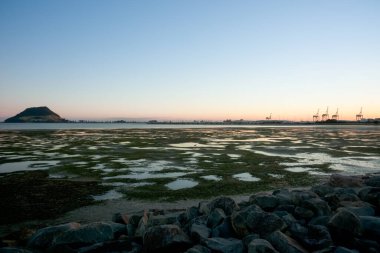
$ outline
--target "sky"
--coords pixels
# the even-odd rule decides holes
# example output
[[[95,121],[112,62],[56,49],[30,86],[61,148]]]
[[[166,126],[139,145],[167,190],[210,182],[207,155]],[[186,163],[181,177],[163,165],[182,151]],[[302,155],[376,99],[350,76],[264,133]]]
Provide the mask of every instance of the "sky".
[[[310,120],[319,108],[321,114],[329,107],[330,116],[339,108],[340,119],[354,119],[362,106],[365,118],[380,118],[380,0],[266,0],[232,1],[216,0],[152,1],[112,0],[108,1],[86,0],[43,1],[39,0],[0,0],[0,120],[12,116],[28,107],[47,106],[66,119],[113,119],[117,118],[186,120],[263,119],[272,113],[272,119],[293,120]]]

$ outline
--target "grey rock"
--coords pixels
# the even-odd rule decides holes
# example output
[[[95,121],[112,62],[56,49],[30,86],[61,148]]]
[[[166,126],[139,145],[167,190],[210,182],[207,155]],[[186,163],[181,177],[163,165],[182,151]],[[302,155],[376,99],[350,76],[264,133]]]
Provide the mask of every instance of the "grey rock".
[[[205,247],[201,245],[196,245],[186,251],[185,253],[211,253],[211,250],[206,247]]]
[[[292,199],[292,195],[290,191],[287,189],[281,189],[273,191],[272,195],[276,196],[278,200],[278,205],[292,205],[293,203]]]
[[[207,205],[210,211],[212,211],[218,208],[222,209],[227,216],[231,215],[233,211],[239,209],[239,207],[233,199],[228,197],[222,197],[219,197],[213,200]]]
[[[293,223],[289,228],[289,230],[293,238],[294,238],[308,249],[317,250],[323,249],[332,246],[333,243],[330,234],[328,230],[325,226],[314,225],[310,225],[306,227],[301,225],[297,223]]]
[[[202,224],[198,224],[194,223],[191,227],[190,232],[191,237],[195,242],[199,242],[208,238],[210,238],[209,237],[211,233],[211,229],[206,226]]]
[[[200,203],[199,201],[198,210],[198,211],[200,214],[207,215],[210,213],[210,208],[208,204],[210,204],[206,201],[201,201]]]
[[[232,226],[231,217],[227,217],[221,224],[212,229],[212,237],[219,237],[226,238],[235,237],[236,235]]]
[[[133,243],[128,242],[124,240],[117,240],[113,241],[109,241],[100,243],[98,243],[85,247],[83,247],[77,250],[78,253],[89,253],[108,252],[121,252],[136,253],[141,252],[142,248],[139,244]]]
[[[343,210],[347,210],[359,216],[374,216],[375,214],[375,209],[373,207],[369,206],[362,206],[358,207],[342,207],[337,209],[337,211]]]
[[[115,213],[114,215],[113,213],[112,220],[113,222],[123,224],[125,225],[128,224],[128,220],[129,220],[128,216],[125,214],[119,213]]]
[[[293,223],[297,221],[294,217],[293,215],[289,214],[287,215],[285,215],[280,218],[285,222],[285,223],[288,227],[289,226]]]
[[[368,216],[360,216],[360,221],[363,231],[363,235],[380,241],[380,217]]]
[[[17,248],[11,247],[2,247],[4,248],[0,248],[0,253],[32,253],[31,251],[24,249]]]
[[[169,214],[157,215],[150,215],[148,220],[147,227],[155,226],[160,225],[173,224],[177,222],[177,218],[180,213],[167,213]]]
[[[338,212],[329,220],[328,225],[332,238],[338,243],[342,243],[343,246],[347,245],[351,245],[353,239],[361,234],[362,229],[360,220],[358,216],[346,210],[343,210]]]
[[[285,211],[291,214],[293,213],[296,207],[295,205],[280,205],[276,207],[275,211]]]
[[[292,202],[296,205],[298,206],[299,205],[303,202],[310,199],[315,198],[319,198],[319,196],[315,193],[309,190],[293,190],[291,193],[292,198]]]
[[[331,210],[327,202],[319,198],[313,198],[308,200],[307,200],[302,203],[302,206],[312,211],[313,211],[314,215],[317,216],[327,216],[331,214]]]
[[[365,188],[361,188],[358,194],[361,200],[362,200],[378,207],[379,209],[380,207],[380,187],[363,187]]]
[[[359,251],[355,250],[351,250],[347,248],[339,246],[339,247],[336,248],[334,252],[335,253],[359,253]]]
[[[327,194],[328,194],[334,191],[334,188],[329,185],[325,184],[321,185],[317,185],[312,187],[311,190],[317,194],[318,196],[323,197]]]
[[[37,230],[28,241],[28,247],[31,248],[46,249],[50,247],[55,237],[69,230],[79,228],[81,225],[78,223],[68,223],[61,225],[48,227]]]
[[[338,174],[333,174],[332,176],[331,174],[329,181],[329,185],[333,187],[359,187],[363,185],[363,180],[361,176],[350,176]]]
[[[349,201],[353,202],[355,201],[359,201],[360,199],[356,194],[348,193],[339,193],[341,194],[337,194],[337,198],[338,197],[340,201]]]
[[[336,210],[339,206],[340,208],[340,200],[337,195],[336,193],[329,193],[331,194],[327,194],[323,197],[323,201],[324,199],[328,204],[330,206],[331,210]]]
[[[365,180],[365,184],[369,186],[376,187],[380,187],[380,176],[373,176]]]
[[[260,239],[260,236],[257,234],[250,234],[246,236],[242,239],[243,244],[247,249],[248,247],[248,245],[255,239]]]
[[[232,221],[232,225],[237,235],[243,237],[251,233],[257,233],[261,235],[265,235],[273,232],[278,229],[282,229],[286,227],[286,225],[281,218],[276,215],[262,211],[262,209],[255,205],[252,205],[240,211],[235,211],[231,217]]]
[[[148,228],[145,233],[143,239],[143,250],[146,252],[178,252],[185,251],[190,248],[192,243],[189,237],[176,225],[159,225],[161,226],[156,226]]]
[[[248,246],[248,253],[278,253],[278,251],[274,249],[274,248],[267,240],[261,239],[254,239]]]
[[[286,235],[280,231],[275,231],[266,238],[273,246],[276,250],[282,253],[307,253],[308,251],[302,247],[299,243],[292,238]]]
[[[192,206],[194,207],[187,208],[185,214],[187,222],[188,221],[189,221],[195,218],[199,215],[198,207]]]
[[[208,227],[213,228],[222,223],[226,216],[223,210],[219,208],[216,208],[208,215],[207,224]]]
[[[252,204],[255,204],[262,208],[263,210],[267,211],[271,211],[275,209],[278,205],[279,204],[279,200],[276,196],[272,195],[252,195],[249,200]]]
[[[328,223],[331,217],[329,216],[318,216],[320,217],[316,217],[309,221],[311,222],[307,223],[310,225],[316,225],[327,226]]]
[[[357,239],[355,245],[357,249],[361,252],[380,252],[380,242],[376,242],[375,240],[361,239]]]
[[[134,214],[130,216],[128,220],[128,224],[130,224],[136,227],[137,227],[140,221],[144,214],[145,213],[140,213],[142,214]]]
[[[312,210],[302,207],[298,206],[295,208],[294,215],[295,217],[299,219],[304,219],[308,220],[312,218],[314,216],[314,212]]]
[[[212,250],[212,251],[224,253],[242,253],[244,249],[242,241],[239,240],[234,238],[227,238],[229,239],[216,237],[214,238],[210,238],[204,241],[205,246],[206,246]]]
[[[106,241],[114,239],[114,230],[113,225],[101,222],[92,223],[78,228],[68,230],[62,233],[55,237],[52,243],[53,246],[62,245],[67,245],[73,247],[79,247],[87,245]]]

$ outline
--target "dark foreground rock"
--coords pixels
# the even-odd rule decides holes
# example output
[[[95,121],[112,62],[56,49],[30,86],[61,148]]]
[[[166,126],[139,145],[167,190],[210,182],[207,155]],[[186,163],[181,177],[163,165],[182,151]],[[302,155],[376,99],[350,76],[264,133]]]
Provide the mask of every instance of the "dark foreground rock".
[[[10,240],[5,236],[0,243],[0,252],[62,252],[99,253],[103,252],[144,253],[176,252],[199,253],[240,253],[244,252],[255,253],[275,253],[280,252],[297,253],[316,252],[320,253],[357,252],[380,252],[380,208],[378,178],[363,177],[334,176],[328,184],[314,186],[309,190],[295,190],[279,189],[270,194],[253,194],[249,201],[239,204],[227,197],[220,197],[208,202],[202,202],[196,207],[192,207],[182,211],[176,210],[146,210],[132,215],[116,214],[112,217],[113,222],[99,222],[88,224],[71,223],[43,228],[31,233],[22,240]]]

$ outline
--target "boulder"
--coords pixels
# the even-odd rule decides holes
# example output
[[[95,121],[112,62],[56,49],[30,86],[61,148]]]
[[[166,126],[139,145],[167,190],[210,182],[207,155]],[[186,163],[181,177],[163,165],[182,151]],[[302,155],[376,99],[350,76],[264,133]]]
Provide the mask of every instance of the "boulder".
[[[110,241],[99,243],[94,244],[90,246],[80,248],[77,252],[80,253],[88,253],[107,252],[120,252],[137,253],[141,252],[142,248],[141,245],[132,242],[132,243],[128,242],[124,240],[116,240],[114,241]]]
[[[225,238],[236,237],[235,231],[234,230],[232,226],[231,217],[227,217],[221,224],[212,229],[212,234],[211,232],[212,237],[220,237]]]
[[[223,253],[242,253],[244,249],[242,241],[234,238],[227,238],[229,239],[224,238],[214,237],[215,238],[210,238],[204,241],[204,244],[213,251]]]
[[[290,191],[287,189],[279,189],[274,191],[273,191],[272,195],[276,196],[276,197],[278,200],[278,205],[292,205],[293,203],[292,199],[292,195]]]
[[[293,190],[291,193],[292,202],[296,205],[298,206],[299,205],[303,202],[310,199],[315,198],[319,198],[319,196],[315,193],[313,191],[307,190]]]
[[[323,185],[318,185],[312,186],[311,190],[317,194],[318,196],[323,197],[328,194],[334,191],[334,188],[329,185],[325,184],[321,184]]]
[[[360,189],[358,194],[360,199],[371,204],[377,206],[379,209],[380,207],[380,187],[364,187]]]
[[[145,210],[143,215],[140,220],[137,226],[137,228],[135,232],[135,236],[139,237],[143,237],[144,234],[148,226],[149,214],[147,210]]]
[[[294,211],[296,207],[295,205],[280,205],[276,207],[275,211],[285,211],[291,214],[295,212]]]
[[[208,215],[207,224],[208,227],[213,228],[222,223],[226,216],[223,210],[219,208],[216,208]]]
[[[219,197],[211,201],[207,206],[210,211],[212,211],[218,208],[222,209],[227,216],[231,215],[233,211],[239,209],[239,207],[233,199],[228,197],[222,197]]]
[[[206,247],[205,247],[201,245],[196,245],[186,251],[185,253],[211,253],[211,250]]]
[[[338,174],[333,174],[332,176],[331,174],[329,181],[329,185],[333,187],[359,187],[363,186],[363,178],[360,176],[350,176]]]
[[[114,239],[114,235],[117,234],[126,229],[126,227],[120,224],[114,223],[94,222],[96,223],[91,223],[87,225],[84,225],[74,229],[68,230],[62,233],[55,237],[52,243],[53,246],[66,245],[73,248],[76,248],[92,244],[108,241]]]
[[[11,247],[2,247],[4,248],[0,248],[0,253],[34,253],[30,251],[29,250],[17,248]]]
[[[310,220],[308,224],[311,225],[319,225],[327,227],[327,225],[331,217],[329,216],[318,216],[320,217],[316,217],[311,220]]]
[[[331,210],[327,202],[319,198],[314,198],[306,200],[302,204],[302,206],[312,211],[313,211],[314,215],[317,216],[327,216],[331,214]]]
[[[210,238],[209,237],[211,233],[211,229],[206,226],[202,224],[198,224],[194,223],[191,227],[190,232],[191,237],[195,242],[199,242],[208,238]]]
[[[301,225],[297,223],[293,223],[289,228],[289,230],[293,238],[294,238],[304,246],[309,249],[314,250],[318,250],[326,248],[332,246],[332,240],[330,234],[328,230],[325,226],[314,225],[310,225],[306,227]]]
[[[314,212],[311,210],[310,209],[298,206],[297,206],[294,211],[294,216],[299,219],[304,219],[308,220],[312,218],[314,216]]]
[[[357,215],[358,216],[374,216],[375,214],[375,209],[372,207],[368,205],[368,206],[353,207],[351,206],[338,208],[337,211],[346,210],[351,212]]]
[[[355,250],[351,250],[347,248],[339,246],[339,247],[336,248],[334,252],[335,253],[359,253],[359,251]]]
[[[256,239],[260,239],[260,236],[257,234],[250,234],[246,236],[242,239],[243,245],[246,247],[244,248],[248,248],[248,246],[252,241]]]
[[[255,239],[251,241],[251,242],[248,246],[248,253],[278,253],[278,251],[274,249],[274,248],[267,240],[261,239]]]
[[[251,233],[257,233],[262,236],[268,234],[269,234],[278,229],[282,229],[286,227],[286,224],[277,215],[270,213],[265,212],[259,207],[255,205],[252,205],[240,211],[235,211],[231,217],[232,221],[232,225],[237,235],[243,237]]]
[[[129,218],[127,214],[118,213],[114,213],[116,214],[113,214],[112,219],[113,222],[123,224],[125,225],[129,223]]]
[[[66,231],[79,228],[81,225],[78,223],[69,223],[61,225],[48,227],[37,230],[32,236],[29,240],[27,246],[30,248],[42,249],[46,249],[52,246],[52,242],[54,238]]]
[[[328,193],[330,194],[326,194],[323,198],[324,201],[326,201],[331,209],[332,210],[336,210],[339,206],[340,208],[340,200],[337,195],[336,193]]]
[[[365,237],[372,238],[380,242],[380,217],[368,216],[360,216],[360,221],[363,232],[363,234]]]
[[[193,206],[191,207],[186,209],[185,216],[187,221],[189,221],[195,218],[199,215],[198,207]]]
[[[148,228],[145,233],[143,239],[143,248],[145,252],[178,252],[185,251],[190,248],[192,243],[189,237],[176,225],[159,225],[161,226],[156,226]]]
[[[272,195],[252,195],[249,200],[252,204],[255,204],[262,208],[263,210],[267,211],[271,211],[275,209],[279,203],[279,199],[276,196]]]
[[[134,214],[129,216],[128,223],[129,224],[130,224],[136,227],[136,229],[141,219],[144,215],[144,212],[143,212],[139,214]]]
[[[147,223],[147,227],[155,226],[160,225],[173,224],[177,222],[177,218],[180,213],[174,212],[173,213],[169,213],[161,215],[150,215]]]
[[[308,251],[302,247],[299,243],[292,238],[286,235],[280,231],[275,231],[266,238],[273,246],[277,251],[287,253],[307,253]]]
[[[380,176],[373,176],[365,180],[365,184],[369,186],[376,187],[380,187]]]
[[[361,229],[362,229],[360,220],[358,216],[349,211],[345,210],[342,210],[338,212],[329,220],[328,225],[332,238],[342,245],[345,246],[345,245],[350,246],[353,239],[361,234]]]
[[[380,242],[376,242],[375,240],[361,239],[357,239],[355,243],[355,248],[359,250],[361,252],[376,252],[376,253],[380,252]]]
[[[210,213],[209,203],[206,201],[201,201],[200,203],[199,201],[198,210],[198,211],[200,214],[207,215]]]

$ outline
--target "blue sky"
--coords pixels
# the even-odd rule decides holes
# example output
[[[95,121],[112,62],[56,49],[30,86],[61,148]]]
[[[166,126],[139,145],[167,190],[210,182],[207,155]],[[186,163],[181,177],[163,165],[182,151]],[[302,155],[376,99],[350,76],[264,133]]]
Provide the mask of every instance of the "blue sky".
[[[189,119],[261,119],[272,113],[274,119],[309,120],[318,108],[324,112],[329,105],[331,115],[339,107],[341,118],[352,119],[362,106],[365,117],[380,117],[380,1],[321,0],[317,1],[294,0],[242,1],[114,1],[75,0],[55,1],[1,0],[0,5],[0,118],[9,117],[30,106],[46,105],[64,117],[69,119],[142,118]]]

